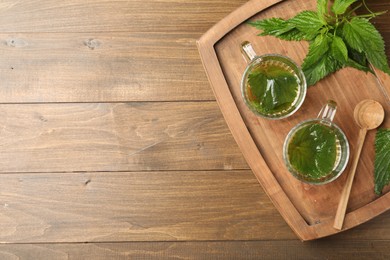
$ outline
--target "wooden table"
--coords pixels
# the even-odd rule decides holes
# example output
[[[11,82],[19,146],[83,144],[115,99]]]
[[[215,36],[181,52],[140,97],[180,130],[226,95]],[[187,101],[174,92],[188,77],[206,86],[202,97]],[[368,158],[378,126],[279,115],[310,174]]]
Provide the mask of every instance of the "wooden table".
[[[225,123],[204,73],[195,42],[208,28],[247,1],[213,0],[204,1],[168,0],[123,0],[113,1],[101,0],[33,1],[1,0],[0,5],[0,112],[0,259],[24,258],[29,259],[94,259],[143,257],[216,259],[303,258],[390,257],[390,211],[356,228],[328,238],[301,243],[268,199],[243,158]],[[390,13],[375,19],[377,27],[390,46]],[[369,3],[373,10],[390,9],[390,3],[376,0]],[[387,54],[390,59],[390,47]]]

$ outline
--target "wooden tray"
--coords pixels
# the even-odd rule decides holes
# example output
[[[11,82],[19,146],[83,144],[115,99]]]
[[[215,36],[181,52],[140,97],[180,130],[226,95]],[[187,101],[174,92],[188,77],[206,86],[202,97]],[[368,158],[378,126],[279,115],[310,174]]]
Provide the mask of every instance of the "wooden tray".
[[[240,80],[246,65],[239,48],[241,41],[250,40],[258,54],[279,53],[290,57],[300,65],[307,52],[308,46],[307,42],[290,42],[279,40],[273,37],[258,37],[258,31],[245,23],[248,19],[253,20],[274,17],[290,18],[302,10],[316,10],[316,1],[292,0],[252,0],[229,15],[217,24],[198,40],[198,47],[203,64],[220,108],[235,139],[252,170],[263,188],[286,221],[298,236],[303,240],[315,239],[340,232],[333,228],[334,217],[342,189],[349,171],[349,166],[341,177],[329,184],[322,186],[314,186],[298,182],[285,168],[282,157],[282,145],[289,130],[298,123],[304,120],[316,117],[321,107],[329,98],[338,102],[338,111],[334,120],[345,132],[350,144],[352,157],[356,145],[358,130],[353,120],[353,110],[356,104],[367,98],[375,99],[385,107],[386,117],[382,127],[390,127],[390,78],[378,70],[377,77],[354,69],[346,68],[328,77],[309,89],[303,106],[291,117],[276,122],[257,117],[247,109],[241,97],[240,88]],[[378,197],[374,193],[373,171],[374,167],[374,145],[375,131],[369,131],[358,167],[349,202],[343,230],[354,227],[369,220],[390,208],[390,188],[386,187],[382,196]]]

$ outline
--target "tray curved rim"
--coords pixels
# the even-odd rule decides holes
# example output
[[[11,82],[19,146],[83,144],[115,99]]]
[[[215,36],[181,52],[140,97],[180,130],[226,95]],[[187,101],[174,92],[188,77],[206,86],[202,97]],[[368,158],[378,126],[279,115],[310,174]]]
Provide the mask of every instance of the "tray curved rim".
[[[205,33],[197,42],[198,50],[205,70],[218,104],[228,126],[247,162],[260,184],[279,212],[298,237],[303,241],[311,240],[335,234],[357,226],[381,214],[390,209],[390,192],[355,210],[346,214],[343,228],[341,231],[333,228],[333,218],[314,225],[309,225],[304,219],[295,207],[274,176],[260,152],[246,126],[238,108],[230,91],[221,67],[218,60],[214,45],[235,28],[253,16],[274,5],[287,0],[250,0],[224,18]],[[366,213],[368,210],[371,213],[368,218]],[[241,143],[245,143],[245,150],[242,146]]]

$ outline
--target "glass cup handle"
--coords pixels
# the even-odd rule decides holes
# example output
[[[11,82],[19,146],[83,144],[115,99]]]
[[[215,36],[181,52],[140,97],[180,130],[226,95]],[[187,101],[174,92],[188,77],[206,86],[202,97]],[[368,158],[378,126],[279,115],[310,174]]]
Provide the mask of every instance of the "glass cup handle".
[[[249,41],[245,41],[241,43],[241,51],[244,57],[247,62],[248,63],[249,63],[253,60],[254,60],[257,55],[253,48],[251,43]]]
[[[323,106],[317,117],[318,118],[322,120],[325,120],[331,123],[333,120],[336,113],[337,108],[337,104],[336,102],[332,100],[328,100],[326,105]]]

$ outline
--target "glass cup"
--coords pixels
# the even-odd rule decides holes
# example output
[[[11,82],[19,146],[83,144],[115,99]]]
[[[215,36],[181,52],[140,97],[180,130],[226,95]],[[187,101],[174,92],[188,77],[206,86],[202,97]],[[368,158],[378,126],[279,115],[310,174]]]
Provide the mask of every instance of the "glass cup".
[[[251,111],[258,116],[269,119],[283,119],[295,113],[301,106],[306,96],[307,86],[305,77],[302,71],[297,64],[288,57],[277,54],[269,54],[258,56],[253,49],[252,44],[246,41],[241,44],[241,50],[248,63],[243,75],[241,82],[241,91],[244,102]]]
[[[348,163],[349,157],[349,145],[345,134],[333,121],[337,108],[336,102],[330,100],[322,108],[317,118],[304,121],[294,127],[288,134],[285,140],[283,148],[283,158],[286,165],[291,174],[299,180],[306,183],[318,185],[329,183],[339,177],[345,169]]]

